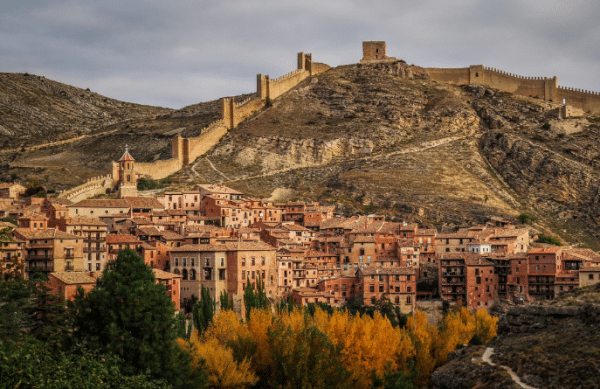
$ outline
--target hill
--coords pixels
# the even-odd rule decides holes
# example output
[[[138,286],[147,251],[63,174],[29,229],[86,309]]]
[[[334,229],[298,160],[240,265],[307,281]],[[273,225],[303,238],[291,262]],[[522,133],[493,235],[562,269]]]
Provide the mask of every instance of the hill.
[[[169,179],[175,189],[201,182],[221,182],[251,195],[281,200],[292,199],[317,200],[337,205],[345,213],[382,213],[395,220],[410,220],[441,228],[484,222],[492,215],[515,219],[520,213],[529,213],[537,219],[532,228],[596,249],[600,248],[599,232],[600,212],[597,206],[600,196],[597,143],[600,137],[598,118],[581,112],[575,117],[558,120],[553,111],[559,106],[539,99],[516,96],[481,86],[456,86],[432,81],[424,69],[399,62],[340,66],[306,80],[233,129],[208,153]],[[112,161],[119,157],[126,142],[138,162],[170,158],[170,138],[177,133],[190,137],[220,116],[219,100],[194,105],[178,111],[107,101],[112,103],[109,119],[85,117],[94,135],[65,144],[38,149],[18,149],[0,155],[6,168],[3,180],[9,175],[47,177],[45,184],[59,189],[104,172]],[[13,96],[14,105],[34,108],[66,103],[59,97],[40,90],[40,98],[29,105]],[[40,78],[11,74],[30,88],[42,88]],[[99,100],[87,101],[80,97],[69,102],[82,112],[87,104],[98,109]],[[56,119],[56,127],[67,130],[70,118]],[[76,89],[78,94],[92,93]]]
[[[590,287],[578,289],[562,296],[548,304],[523,307],[513,307],[503,314],[499,322],[498,336],[486,346],[494,348],[490,359],[492,363],[509,367],[527,384],[537,388],[600,388],[600,368],[598,361],[600,354],[600,340],[598,320],[600,319],[600,284]],[[509,377],[507,372],[503,368],[485,363],[482,359],[485,350],[484,346],[470,347],[457,351],[449,358],[449,362],[434,372],[430,388],[461,388],[484,387],[492,388],[519,387]]]

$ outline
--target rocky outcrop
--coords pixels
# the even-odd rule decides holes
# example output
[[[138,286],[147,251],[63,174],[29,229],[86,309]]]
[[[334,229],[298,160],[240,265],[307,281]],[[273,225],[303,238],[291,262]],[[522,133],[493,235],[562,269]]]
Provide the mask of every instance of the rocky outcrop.
[[[545,210],[553,213],[562,219],[582,219],[587,220],[593,225],[600,222],[600,178],[595,170],[558,152],[546,148],[541,145],[513,134],[497,131],[489,131],[480,138],[480,147],[489,162],[511,188],[524,197],[529,199]]]
[[[594,304],[587,304],[580,306],[557,306],[535,305],[520,307],[514,307],[508,310],[506,314],[502,316],[498,323],[498,334],[517,334],[537,332],[548,328],[552,326],[571,327],[592,324],[596,324],[600,322],[600,305]]]

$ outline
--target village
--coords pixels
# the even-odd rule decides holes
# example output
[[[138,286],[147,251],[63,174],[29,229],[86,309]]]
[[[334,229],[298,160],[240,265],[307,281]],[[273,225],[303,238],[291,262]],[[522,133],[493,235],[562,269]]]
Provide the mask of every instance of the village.
[[[527,226],[493,216],[487,224],[463,228],[451,233],[422,228],[418,224],[386,221],[384,216],[372,215],[342,217],[334,212],[336,207],[301,201],[280,203],[246,197],[243,193],[222,185],[203,184],[182,192],[168,192],[153,196],[138,196],[135,160],[127,150],[119,161],[118,198],[87,199],[75,203],[63,198],[20,197],[27,189],[19,184],[2,184],[0,188],[0,218],[17,221],[18,226],[6,221],[0,226],[8,233],[0,249],[3,267],[21,264],[26,276],[36,272],[48,274],[50,290],[66,299],[73,299],[78,287],[90,291],[109,262],[115,260],[120,250],[130,248],[139,254],[153,271],[157,281],[163,284],[176,309],[183,309],[188,302],[198,298],[202,287],[207,288],[215,301],[224,291],[233,298],[235,310],[242,315],[244,290],[248,282],[255,286],[261,280],[270,303],[290,298],[296,304],[324,303],[336,307],[344,306],[353,298],[370,305],[386,299],[404,314],[413,313],[419,301],[436,299],[474,309],[489,308],[498,303],[513,305],[553,299],[564,292],[600,282],[600,255],[593,250],[536,243]]]

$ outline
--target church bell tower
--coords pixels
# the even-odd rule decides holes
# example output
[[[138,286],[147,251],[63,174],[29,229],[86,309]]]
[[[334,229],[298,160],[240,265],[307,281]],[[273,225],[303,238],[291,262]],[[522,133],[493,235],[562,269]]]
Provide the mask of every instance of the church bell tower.
[[[130,197],[137,197],[137,178],[135,172],[135,161],[128,151],[128,146],[126,146],[125,152],[119,161],[119,193],[118,191],[119,198]]]

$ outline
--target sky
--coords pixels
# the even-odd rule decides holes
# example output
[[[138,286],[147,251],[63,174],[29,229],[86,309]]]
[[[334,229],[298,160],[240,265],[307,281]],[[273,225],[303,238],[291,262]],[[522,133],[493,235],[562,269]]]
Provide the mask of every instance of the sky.
[[[381,40],[387,42],[387,55],[424,67],[463,67],[479,64],[524,76],[545,77],[557,76],[559,85],[600,92],[600,1],[502,0],[405,1],[401,0],[322,0],[318,1],[262,0],[195,0],[1,0],[0,5],[0,72],[28,72],[124,101],[178,109],[191,104],[256,91],[256,74],[261,73],[275,78],[295,70],[297,52],[312,53],[313,60],[333,66],[356,63],[362,58],[362,41]]]

